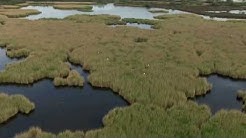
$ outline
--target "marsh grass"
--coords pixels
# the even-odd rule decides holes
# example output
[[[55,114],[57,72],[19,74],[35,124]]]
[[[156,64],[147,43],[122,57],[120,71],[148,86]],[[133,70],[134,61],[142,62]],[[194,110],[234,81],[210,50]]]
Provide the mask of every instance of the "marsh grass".
[[[68,4],[64,5],[65,4],[61,5],[56,5],[52,6],[56,9],[67,10],[77,10],[85,12],[91,12],[93,7],[89,5],[77,5],[79,4],[71,5],[66,5]]]
[[[207,107],[195,105],[187,103],[187,98],[205,94],[211,87],[207,80],[201,76],[215,73],[236,78],[246,79],[246,60],[245,47],[246,33],[245,22],[222,22],[208,21],[193,15],[187,15],[171,16],[166,20],[155,20],[161,28],[154,30],[144,30],[128,27],[120,27],[112,28],[105,25],[110,20],[119,21],[120,17],[116,16],[100,15],[93,16],[85,15],[74,15],[61,20],[41,20],[33,21],[14,19],[4,19],[6,23],[0,27],[0,42],[8,44],[6,47],[8,51],[23,49],[30,51],[28,57],[22,62],[9,65],[4,71],[0,73],[0,83],[8,83],[29,84],[44,78],[49,78],[53,79],[57,77],[65,78],[69,75],[70,69],[66,62],[70,61],[77,64],[83,65],[83,68],[90,71],[89,80],[93,86],[104,87],[109,87],[123,97],[133,105],[128,108],[113,110],[104,120],[105,127],[94,132],[88,133],[88,136],[109,136],[109,132],[112,136],[121,134],[128,136],[135,135],[140,137],[144,134],[162,136],[200,136],[200,128],[209,118],[209,110]],[[138,37],[141,38],[148,38],[148,41],[141,43],[136,43],[133,39]],[[221,126],[215,121],[225,118],[219,116],[216,120],[211,119],[216,128]],[[231,117],[241,117],[241,114],[237,113]],[[203,54],[197,54],[198,50]],[[237,121],[243,123],[243,119]],[[233,134],[234,132],[229,131],[227,132]],[[230,125],[227,130],[231,130]],[[223,131],[227,131],[225,126]],[[225,119],[225,122],[231,119]],[[243,133],[239,133],[244,137]]]
[[[121,18],[120,16],[110,15],[105,14],[103,15],[76,15],[70,16],[65,18],[65,20],[69,20],[73,21],[77,23],[101,23],[107,25],[125,25],[126,23],[122,21],[121,22]]]
[[[17,5],[0,5],[0,10],[1,8],[6,9],[19,9],[21,7]]]
[[[84,138],[84,132],[82,131],[74,131],[74,132],[67,130],[56,135],[55,134],[43,131],[39,128],[37,127],[33,127],[31,128],[26,132],[21,133],[16,135],[15,138]]]
[[[133,40],[138,43],[144,42],[147,42],[149,40],[147,39],[148,38],[138,37]]]
[[[10,118],[17,114],[18,112],[26,114],[29,114],[35,107],[34,103],[30,102],[27,98],[21,95],[10,95],[10,96],[6,94],[2,93],[0,93],[0,123],[2,123],[6,121]]]
[[[4,15],[10,18],[16,18],[25,17],[29,15],[41,14],[39,13],[41,12],[36,10],[30,9],[0,9],[0,14],[3,15]]]
[[[162,108],[150,105],[146,105],[134,104],[131,107],[115,109],[109,112],[109,114],[104,117],[103,122],[105,126],[103,129],[94,130],[86,132],[86,137],[90,138],[95,137],[104,137],[102,138],[111,137],[171,137],[196,137],[200,135],[200,131],[199,128],[201,124],[207,121],[211,114],[207,106],[199,106],[191,102],[188,102],[182,105],[178,105],[166,110]]]
[[[56,77],[64,77],[68,75],[69,71],[69,66],[65,63],[66,57],[66,55],[56,55],[52,54],[52,56],[45,56],[41,53],[38,54],[32,53],[24,60],[15,64],[10,64],[6,67],[4,71],[0,72],[0,82],[2,83],[6,83],[10,82],[11,83],[28,84],[33,83],[39,80],[44,78],[48,78],[52,79]],[[16,55],[12,55],[12,57],[16,58],[25,57],[26,55],[26,51],[21,54],[17,52],[15,52]],[[51,60],[56,62],[48,62],[46,61],[51,61]],[[30,65],[30,64],[36,64],[31,66]],[[15,72],[16,73],[11,73],[11,72]],[[56,60],[53,59],[56,58]]]
[[[149,12],[154,13],[169,13],[169,11],[165,10],[149,10]]]
[[[69,72],[69,76],[68,74],[67,78],[56,77],[54,80],[54,82],[53,82],[55,86],[81,86],[79,87],[83,86],[84,80],[84,79],[76,70],[72,70]]]
[[[231,111],[222,110],[217,113],[212,117],[210,119],[208,122],[202,125],[201,132],[202,136],[211,138],[216,137],[245,137],[246,135],[245,127],[246,121],[246,114],[239,111],[235,111],[231,110]]]

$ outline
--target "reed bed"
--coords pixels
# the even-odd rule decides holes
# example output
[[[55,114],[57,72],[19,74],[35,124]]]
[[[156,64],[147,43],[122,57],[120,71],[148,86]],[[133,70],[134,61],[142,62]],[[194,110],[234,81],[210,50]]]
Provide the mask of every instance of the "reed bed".
[[[207,137],[211,138],[218,137],[245,137],[246,135],[245,127],[246,121],[246,114],[239,111],[229,111],[223,110],[219,112],[212,117],[210,119],[207,123],[203,124],[201,130],[202,130],[201,133],[203,137]]]
[[[0,5],[0,10],[1,8],[6,9],[19,9],[21,7],[17,5]]]
[[[0,14],[3,15],[4,15],[10,18],[16,18],[25,17],[29,15],[41,14],[39,13],[41,12],[36,10],[30,9],[0,9]]]
[[[93,86],[104,87],[108,87],[118,93],[128,101],[132,105],[127,108],[119,108],[114,110],[104,119],[105,127],[88,133],[87,136],[107,136],[111,135],[133,136],[140,137],[144,135],[165,136],[189,136],[193,137],[207,135],[205,128],[201,134],[201,126],[208,122],[215,125],[215,129],[221,125],[215,121],[222,119],[222,122],[227,122],[231,120],[237,120],[237,116],[242,117],[240,113],[233,114],[231,118],[227,119],[220,115],[216,115],[216,119],[210,116],[208,107],[187,103],[187,98],[205,94],[212,87],[202,75],[208,75],[214,73],[231,77],[236,78],[246,79],[246,51],[245,47],[246,33],[245,22],[224,22],[208,21],[193,15],[168,16],[168,20],[157,20],[161,28],[154,30],[143,30],[126,26],[113,28],[106,25],[108,21],[113,19],[112,16],[104,15],[101,16],[75,15],[62,20],[41,20],[33,21],[14,19],[4,19],[6,25],[0,26],[0,42],[7,45],[6,47],[7,51],[25,49],[29,51],[27,58],[23,61],[19,63],[9,65],[4,71],[0,73],[0,83],[9,83],[28,84],[46,78],[55,79],[57,76],[63,78],[68,76],[70,71],[69,66],[65,63],[69,60],[73,63],[80,64],[85,69],[90,71],[89,80]],[[149,38],[146,42],[138,43],[134,40],[138,38]],[[223,130],[231,130],[230,126],[225,126]],[[113,20],[116,21],[120,18],[114,15]],[[237,121],[244,124],[244,118]],[[241,137],[245,137],[244,133],[240,133]],[[152,114],[152,110],[158,115]],[[169,119],[174,121],[170,124]],[[233,135],[232,131],[227,132]]]
[[[81,131],[74,131],[74,132],[67,130],[56,135],[48,132],[43,131],[39,128],[37,127],[33,127],[31,128],[26,132],[21,133],[16,135],[15,138],[84,138],[84,133]]]
[[[84,80],[84,79],[76,70],[72,70],[68,73],[70,74],[66,77],[68,78],[64,78],[58,77],[54,79],[54,85],[57,86],[81,86],[79,87],[83,86]]]
[[[127,23],[123,21],[121,21],[121,17],[120,16],[108,15],[104,14],[106,15],[82,15],[84,16],[78,15],[73,15],[65,18],[65,20],[69,20],[73,21],[77,23],[100,23],[108,25],[124,25]]]
[[[149,10],[149,12],[154,13],[169,13],[169,11],[167,10],[161,9],[159,10]]]
[[[56,9],[67,10],[77,10],[85,12],[91,12],[93,7],[89,5],[77,5],[79,4],[71,5],[66,5],[68,4],[64,5],[65,4],[61,5],[56,5],[52,6]]]
[[[0,124],[7,121],[10,118],[14,116],[19,112],[25,114],[29,114],[35,107],[34,103],[30,102],[27,98],[22,95],[10,95],[10,96],[6,94],[2,93],[0,93]]]

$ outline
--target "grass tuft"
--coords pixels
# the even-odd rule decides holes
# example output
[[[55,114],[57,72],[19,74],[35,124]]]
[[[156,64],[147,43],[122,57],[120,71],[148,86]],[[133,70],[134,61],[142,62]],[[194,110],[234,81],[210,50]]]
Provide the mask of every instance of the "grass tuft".
[[[3,15],[4,15],[10,18],[16,18],[25,17],[29,15],[31,15],[40,14],[41,12],[36,10],[30,9],[0,9],[0,14]]]
[[[56,77],[54,80],[54,85],[57,86],[83,86],[84,80],[82,76],[75,70],[71,70],[73,71],[70,71],[68,76],[67,77],[67,78]]]
[[[18,112],[26,114],[29,114],[35,107],[34,103],[30,102],[27,98],[22,95],[12,95],[10,96],[6,94],[2,93],[0,93],[0,123],[6,122],[7,120],[17,114]]]
[[[52,6],[56,9],[67,10],[77,10],[85,12],[91,12],[93,7],[89,5],[80,5],[76,4],[74,5],[56,5]]]

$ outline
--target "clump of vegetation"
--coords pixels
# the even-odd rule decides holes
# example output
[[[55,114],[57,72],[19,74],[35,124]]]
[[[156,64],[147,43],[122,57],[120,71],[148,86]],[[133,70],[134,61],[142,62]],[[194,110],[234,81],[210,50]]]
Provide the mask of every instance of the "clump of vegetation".
[[[84,80],[82,76],[75,70],[71,70],[69,73],[69,76],[68,74],[67,78],[56,77],[54,80],[54,85],[57,86],[83,86]]]
[[[245,127],[246,121],[246,114],[239,111],[228,111],[222,110],[214,115],[214,116],[210,118],[208,122],[202,125],[201,132],[202,136],[207,137],[212,137],[210,138],[219,137],[245,137],[246,135]]]
[[[13,50],[8,50],[7,53],[6,53],[8,57],[13,58],[18,58],[27,57],[30,53],[31,52],[27,49],[23,48],[24,49],[19,49],[15,50],[11,49]]]
[[[26,132],[21,133],[16,135],[15,138],[84,138],[84,132],[82,131],[76,131],[74,132],[67,130],[56,135],[51,133],[42,131],[40,128],[36,127],[33,127],[31,128]]]
[[[5,21],[0,18],[0,25],[4,25],[5,23]]]
[[[24,61],[16,63],[17,64],[10,64],[6,67],[4,71],[0,72],[0,83],[14,83],[25,84],[29,84],[44,78],[50,78],[52,79],[56,77],[63,77],[68,76],[69,72],[69,66],[65,63],[66,59],[66,55],[60,55],[52,54],[48,56],[41,53],[31,53]],[[22,57],[26,55],[20,55],[18,52],[17,55],[13,55],[12,57]],[[53,61],[51,62],[46,62],[48,61]]]
[[[120,16],[110,15],[75,15],[67,17],[66,16],[65,20],[69,20],[79,23],[102,23],[108,25],[125,25],[126,23],[122,21],[121,22],[121,18]]]
[[[69,10],[77,10],[85,12],[91,12],[93,7],[89,5],[80,5],[76,4],[74,5],[56,5],[52,6],[56,9]]]
[[[17,114],[19,112],[26,114],[29,114],[35,107],[34,103],[30,102],[27,98],[21,95],[12,95],[10,96],[6,94],[2,93],[0,93],[0,124],[6,121],[10,118]]]
[[[89,138],[95,137],[99,138],[100,137],[196,137],[200,135],[200,131],[199,128],[201,124],[207,121],[210,116],[210,112],[206,106],[199,106],[192,102],[187,102],[186,104],[180,105],[175,106],[167,110],[156,106],[135,104],[129,107],[125,108],[119,108],[112,110],[109,114],[104,117],[103,122],[105,127],[101,129],[89,131],[86,133],[86,137],[91,137]]]
[[[161,10],[163,9],[159,10],[149,10],[149,12],[154,13],[169,13],[169,11],[167,10],[163,10],[165,9]]]
[[[19,9],[20,7],[21,6],[13,5],[0,5],[0,10],[1,8],[6,9]]]
[[[3,15],[4,15],[10,18],[16,18],[25,17],[29,15],[31,15],[40,14],[41,12],[36,10],[30,9],[0,9],[0,14]]]
[[[239,90],[237,93],[237,98],[241,99],[243,102],[243,111],[246,111],[246,91],[244,90]]]
[[[148,38],[138,37],[133,40],[138,43],[144,42],[147,42],[149,40],[147,39]]]

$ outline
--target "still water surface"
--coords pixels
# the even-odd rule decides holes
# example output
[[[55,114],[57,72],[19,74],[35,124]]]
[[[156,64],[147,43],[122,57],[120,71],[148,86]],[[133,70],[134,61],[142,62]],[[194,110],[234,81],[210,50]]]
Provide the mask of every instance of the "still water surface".
[[[241,110],[242,108],[242,102],[238,100],[237,99],[237,91],[240,90],[246,90],[246,80],[237,80],[226,77],[224,77],[216,75],[212,75],[207,78],[208,82],[212,84],[212,88],[210,92],[207,94],[206,95],[197,97],[197,98],[194,100],[200,104],[207,104],[211,109],[212,113],[216,113],[218,111],[222,109],[236,109]]]

